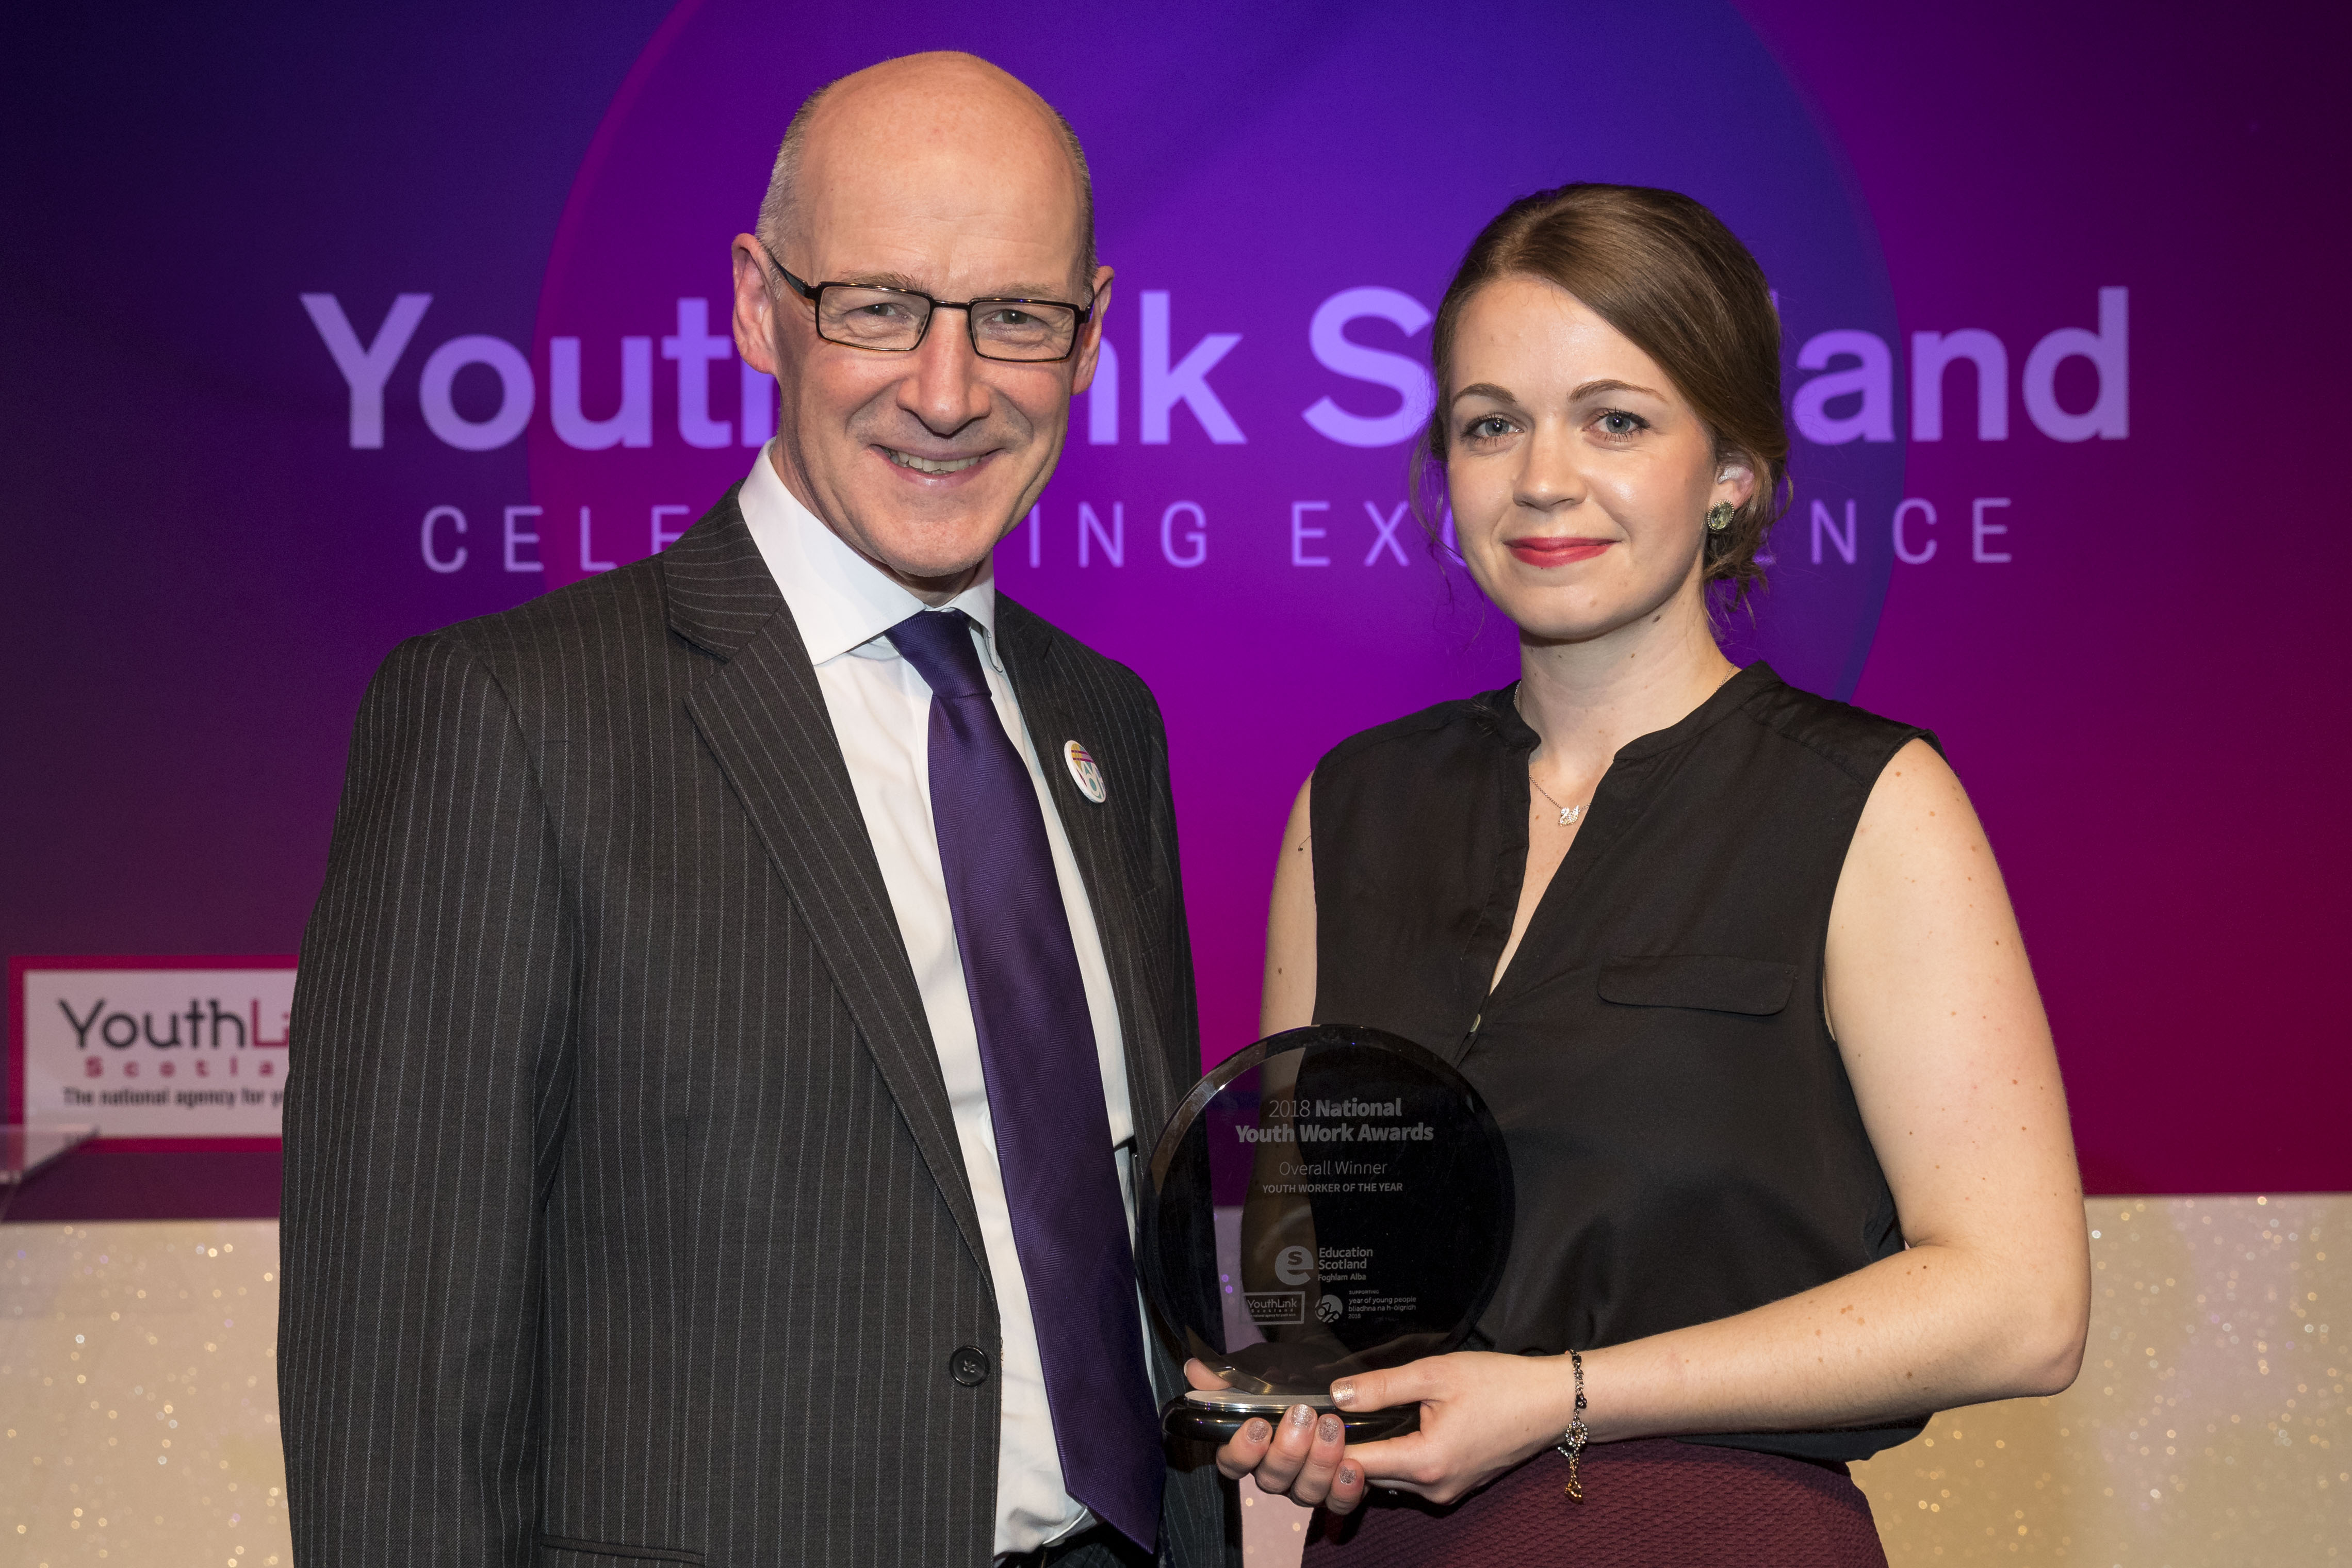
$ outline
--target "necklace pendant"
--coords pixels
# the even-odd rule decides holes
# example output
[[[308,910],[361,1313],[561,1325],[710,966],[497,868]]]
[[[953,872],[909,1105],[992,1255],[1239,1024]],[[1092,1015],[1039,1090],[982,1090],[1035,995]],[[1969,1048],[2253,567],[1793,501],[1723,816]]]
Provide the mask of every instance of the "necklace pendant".
[[[1561,826],[1574,826],[1580,817],[1583,809],[1580,805],[1560,808],[1558,820]]]

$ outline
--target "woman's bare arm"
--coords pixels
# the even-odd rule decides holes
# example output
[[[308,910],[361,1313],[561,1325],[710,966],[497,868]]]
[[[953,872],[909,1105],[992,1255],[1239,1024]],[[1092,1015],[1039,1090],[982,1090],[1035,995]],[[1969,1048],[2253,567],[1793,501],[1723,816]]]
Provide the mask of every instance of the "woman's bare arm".
[[[1283,837],[1270,902],[1265,979],[1262,993],[1261,1036],[1310,1024],[1316,994],[1316,911],[1310,838],[1311,777],[1298,791]]]

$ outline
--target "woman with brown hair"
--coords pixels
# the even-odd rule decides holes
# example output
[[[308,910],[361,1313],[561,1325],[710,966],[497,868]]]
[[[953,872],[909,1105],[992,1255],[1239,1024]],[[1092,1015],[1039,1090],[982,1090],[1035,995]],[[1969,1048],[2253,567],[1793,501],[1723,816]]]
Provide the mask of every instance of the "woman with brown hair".
[[[1867,1507],[1844,1465],[1915,1435],[1935,1409],[2067,1387],[2082,1355],[2090,1289],[2079,1181],[2049,1031],[1994,858],[1965,794],[1927,732],[1790,688],[1762,664],[1733,667],[1714,639],[1711,600],[1737,602],[1761,580],[1756,557],[1786,492],[1778,321],[1760,268],[1699,203],[1664,190],[1574,184],[1517,201],[1482,232],[1444,299],[1433,341],[1439,398],[1427,432],[1467,570],[1520,633],[1522,676],[1512,687],[1417,713],[1342,742],[1298,793],[1273,890],[1263,1023],[1267,1033],[1318,1021],[1376,1025],[1454,1059],[1491,1106],[1510,1143],[1518,1198],[1510,1266],[1469,1350],[1342,1382],[1334,1400],[1354,1412],[1419,1402],[1418,1432],[1344,1449],[1336,1418],[1254,1422],[1219,1452],[1221,1468],[1333,1515],[1309,1553],[1347,1563],[1721,1562],[1884,1563]]]

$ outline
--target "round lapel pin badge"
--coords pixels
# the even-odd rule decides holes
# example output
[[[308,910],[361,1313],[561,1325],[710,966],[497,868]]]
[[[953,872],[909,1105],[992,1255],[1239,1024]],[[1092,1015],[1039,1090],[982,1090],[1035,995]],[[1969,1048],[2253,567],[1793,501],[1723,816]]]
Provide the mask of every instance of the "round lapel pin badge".
[[[1083,745],[1076,740],[1066,741],[1064,749],[1064,757],[1071,776],[1082,793],[1093,803],[1101,804],[1107,799],[1107,787],[1102,772]]]

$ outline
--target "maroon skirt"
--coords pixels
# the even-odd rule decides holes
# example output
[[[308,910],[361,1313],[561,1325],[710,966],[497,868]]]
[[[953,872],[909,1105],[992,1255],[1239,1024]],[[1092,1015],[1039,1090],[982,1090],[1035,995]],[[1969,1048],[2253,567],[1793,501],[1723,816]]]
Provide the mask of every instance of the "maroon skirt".
[[[1719,1564],[1802,1565],[1806,1568],[1887,1568],[1867,1501],[1843,1468],[1742,1450],[1654,1438],[1588,1448],[1580,1463],[1583,1501],[1566,1497],[1567,1461],[1549,1450],[1456,1504],[1440,1508],[1406,1494],[1373,1494],[1355,1514],[1340,1520],[1319,1514],[1305,1558],[1306,1568],[1436,1568],[1440,1565],[1572,1564],[1577,1568],[1712,1568]]]

